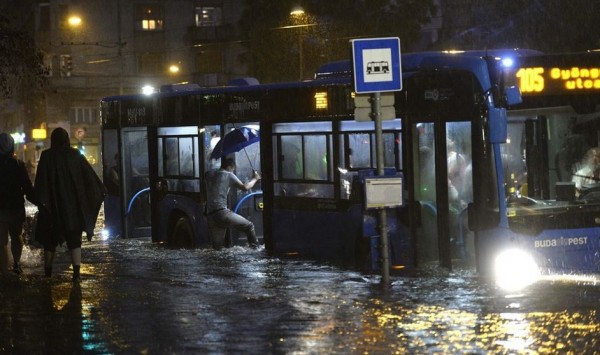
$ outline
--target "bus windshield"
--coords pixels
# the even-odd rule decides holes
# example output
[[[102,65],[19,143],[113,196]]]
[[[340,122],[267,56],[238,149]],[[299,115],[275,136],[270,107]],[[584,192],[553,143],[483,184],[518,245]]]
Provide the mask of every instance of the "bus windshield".
[[[577,114],[570,106],[532,112],[511,112],[508,125],[509,139],[502,147],[502,154],[505,188],[509,210],[509,221],[511,228],[530,234],[536,234],[545,229],[584,227],[591,227],[597,225],[591,213],[596,214],[600,207],[600,150],[598,142],[600,127],[600,116],[596,113]],[[577,206],[577,208],[564,208],[570,206]]]

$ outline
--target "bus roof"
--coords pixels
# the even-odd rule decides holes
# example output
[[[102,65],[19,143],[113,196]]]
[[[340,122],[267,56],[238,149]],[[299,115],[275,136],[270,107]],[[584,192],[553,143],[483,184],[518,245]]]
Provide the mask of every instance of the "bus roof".
[[[498,49],[480,50],[458,51],[434,51],[402,54],[401,59],[402,73],[415,71],[419,66],[423,59],[427,58],[443,56],[472,56],[476,57],[491,56],[502,58],[501,59],[542,54],[542,52],[535,50],[514,48],[512,49]],[[327,63],[318,68],[315,79],[322,79],[345,76],[351,77],[353,74],[352,64],[350,60],[342,60],[328,63]]]
[[[264,90],[309,87],[318,86],[351,84],[353,75],[352,64],[350,60],[341,60],[324,64],[318,68],[314,80],[276,83],[259,84],[255,78],[242,78],[234,80],[227,86],[202,87],[197,84],[183,84],[164,85],[159,93],[153,93],[148,97],[168,97],[186,95],[193,95],[214,94],[234,92],[243,92]],[[492,56],[504,58],[509,57],[526,56],[543,53],[535,50],[523,49],[492,49],[488,50],[456,51],[436,51],[402,54],[401,61],[404,76],[409,76],[410,72],[417,70],[424,59],[445,56],[466,56],[473,57]],[[148,95],[140,94],[106,96],[100,100],[104,102],[138,99]]]

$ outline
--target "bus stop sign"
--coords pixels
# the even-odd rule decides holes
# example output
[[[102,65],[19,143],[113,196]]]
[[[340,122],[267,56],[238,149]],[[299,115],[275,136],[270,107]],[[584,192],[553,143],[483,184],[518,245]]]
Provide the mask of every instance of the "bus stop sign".
[[[360,39],[352,40],[353,62],[355,93],[367,93],[391,91],[397,91],[402,89],[401,70],[401,64],[400,41],[398,37],[392,38],[384,38]]]

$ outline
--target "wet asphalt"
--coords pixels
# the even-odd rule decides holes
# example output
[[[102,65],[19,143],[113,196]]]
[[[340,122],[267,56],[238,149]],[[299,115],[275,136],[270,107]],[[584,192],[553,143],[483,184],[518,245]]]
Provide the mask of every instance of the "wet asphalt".
[[[506,294],[468,270],[424,270],[417,276],[392,276],[390,287],[382,287],[379,275],[341,269],[335,266],[303,260],[270,258],[263,251],[240,247],[220,251],[167,249],[144,238],[84,241],[81,282],[73,283],[68,252],[58,250],[51,279],[43,276],[42,250],[27,245],[23,256],[24,275],[0,279],[0,353],[23,354],[415,354],[530,354],[570,353],[591,354],[600,352],[600,316],[599,312],[600,286],[596,279],[577,279],[546,280],[518,293]]]

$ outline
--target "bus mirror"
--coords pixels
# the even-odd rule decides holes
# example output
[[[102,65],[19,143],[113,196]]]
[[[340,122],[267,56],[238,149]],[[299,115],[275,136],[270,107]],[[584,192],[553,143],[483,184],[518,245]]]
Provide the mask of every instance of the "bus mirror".
[[[505,143],[507,139],[507,116],[506,109],[502,108],[491,108],[489,112],[489,137],[490,143]]]
[[[520,90],[518,86],[511,86],[507,88],[506,88],[505,92],[506,102],[509,106],[519,104],[522,102],[522,98]]]

